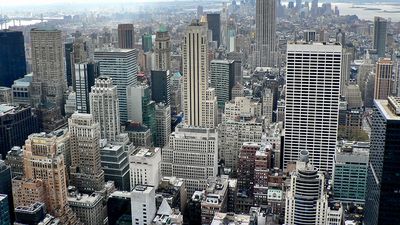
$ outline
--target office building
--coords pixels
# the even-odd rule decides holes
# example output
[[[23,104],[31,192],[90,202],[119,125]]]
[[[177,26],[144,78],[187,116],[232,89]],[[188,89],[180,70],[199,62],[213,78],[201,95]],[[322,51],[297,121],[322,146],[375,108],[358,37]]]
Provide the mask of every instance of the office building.
[[[12,89],[8,87],[1,87],[0,85],[0,104],[11,104],[12,102]]]
[[[124,49],[133,49],[135,45],[134,29],[134,25],[132,24],[118,24],[118,44],[119,48]]]
[[[107,141],[115,141],[117,136],[120,134],[120,121],[119,104],[116,85],[113,85],[112,78],[103,76],[95,79],[95,86],[92,87],[92,91],[89,96],[90,96],[90,109],[95,121],[100,124],[101,138],[103,139],[107,139]]]
[[[24,175],[23,160],[23,150],[18,146],[13,146],[10,151],[7,153],[5,161],[6,165],[8,165],[11,169],[11,174],[12,178],[19,176],[21,177]]]
[[[41,202],[37,202],[27,206],[16,206],[15,209],[15,213],[16,221],[17,223],[26,224],[37,224],[42,221],[45,218],[46,214],[45,208],[45,204]]]
[[[235,83],[235,69],[234,65],[235,65],[233,60],[212,60],[210,64],[211,71],[210,76],[210,87],[215,88],[215,93],[217,97],[218,107],[223,109],[226,103],[232,99],[232,89]]]
[[[116,145],[108,144],[101,148],[100,152],[101,156],[101,164],[104,174],[105,181],[113,181],[117,189],[123,191],[130,191],[130,183],[129,162],[128,153],[122,145]]]
[[[0,194],[0,225],[7,225],[11,224],[11,220],[10,216],[9,205],[8,196],[4,194]]]
[[[3,199],[3,207],[5,207],[5,201],[7,201],[7,210],[9,214],[11,221],[14,221],[13,194],[11,179],[11,171],[10,166],[6,165],[6,163],[0,159],[0,194],[8,196],[6,200]]]
[[[273,109],[274,97],[271,89],[265,89],[265,90],[262,97],[262,115],[264,116],[266,124],[272,123]]]
[[[64,54],[65,60],[65,67],[67,86],[69,87],[73,86],[73,49],[74,51],[73,46],[74,45],[73,41],[65,43],[64,42],[64,46],[65,56]]]
[[[152,224],[152,221],[156,214],[155,193],[155,188],[150,186],[137,185],[131,192],[131,199],[132,221],[132,225],[148,225]]]
[[[151,73],[151,94],[152,100],[158,103],[162,102],[168,105],[172,104],[171,103],[171,96],[170,73],[168,70],[164,71],[160,71],[152,70]]]
[[[11,88],[12,88],[12,99],[14,104],[17,105],[24,104],[22,105],[27,105],[31,103],[31,97],[30,95],[31,91],[32,73],[25,75],[24,77],[14,81],[14,83]]]
[[[378,57],[385,57],[386,48],[387,36],[387,20],[381,17],[375,17],[374,20],[373,46],[374,48],[377,52]]]
[[[286,198],[285,219],[285,224],[325,224],[326,219],[327,201],[327,197],[325,183],[325,176],[309,163],[309,156],[307,150],[302,150],[299,154],[299,160],[296,164],[296,170],[291,176],[290,188],[287,192]]]
[[[211,224],[214,217],[215,213],[222,212],[227,212],[228,204],[229,181],[227,176],[222,177],[212,177],[208,179],[208,184],[205,193],[204,198],[201,199],[201,212],[202,224]]]
[[[178,113],[182,112],[182,92],[183,78],[181,74],[180,73],[176,73],[172,75],[170,79],[171,87],[170,92],[170,96],[171,104],[170,102],[171,108],[171,112],[178,114]]]
[[[74,65],[75,70],[74,73],[74,81],[73,88],[76,94],[76,110],[81,113],[90,113],[90,106],[89,93],[91,92],[91,88],[95,85],[95,80],[99,75],[99,64],[95,62],[89,62],[84,62],[78,63]]]
[[[202,190],[206,188],[207,182],[207,178],[217,175],[218,145],[218,134],[215,129],[185,127],[179,126],[181,127],[176,127],[175,131],[170,135],[168,147],[163,149],[161,168],[163,176],[173,176],[184,179],[188,192],[188,196],[192,196],[195,190]]]
[[[388,96],[392,95],[394,81],[393,74],[393,61],[389,58],[380,58],[376,64],[375,86],[374,91],[374,99],[377,99],[384,100],[388,98]]]
[[[132,224],[131,202],[131,196],[130,192],[114,191],[116,192],[111,193],[107,201],[107,206],[108,224],[111,225],[124,224],[124,223],[128,224]]]
[[[400,212],[398,205],[400,198],[398,191],[400,187],[400,181],[397,175],[400,170],[398,149],[400,149],[398,141],[400,138],[398,130],[400,129],[400,100],[396,97],[388,97],[388,100],[375,100],[374,113],[372,119],[372,125],[370,143],[370,159],[368,168],[368,172],[365,211],[365,217],[364,221],[366,225],[389,224],[395,224],[400,223],[400,219],[398,216]]]
[[[258,52],[256,66],[263,67],[271,67],[275,65],[276,58],[275,54],[277,46],[276,41],[276,8],[275,10],[276,0],[257,0],[256,3],[256,48]]]
[[[76,187],[79,191],[86,192],[100,191],[104,186],[104,172],[101,167],[100,150],[100,125],[94,121],[92,114],[85,114],[76,112],[70,117],[68,122],[69,126],[71,155],[70,180],[70,184]]]
[[[342,48],[339,44],[323,43],[302,43],[300,44],[289,44],[287,50],[287,68],[285,122],[284,163],[284,169],[289,162],[295,162],[301,150],[306,149],[309,153],[310,163],[321,171],[325,171],[332,173],[334,153],[335,155],[337,137],[339,109],[340,86],[341,64]]]
[[[152,39],[152,35],[150,34],[145,34],[143,35],[142,36],[142,49],[146,54],[146,52],[150,52],[152,50],[153,46]]]
[[[212,31],[212,40],[209,41],[215,41],[217,42],[217,46],[218,48],[221,42],[221,21],[220,14],[218,13],[210,13],[208,14],[207,15],[207,19],[208,29]]]
[[[184,212],[186,208],[187,198],[187,193],[185,183],[183,179],[174,177],[162,177],[159,185],[157,190],[156,191],[156,205],[158,209],[161,206],[162,202],[166,201],[172,209],[177,210],[181,211],[179,212]]]
[[[94,60],[100,63],[100,74],[103,76],[107,76],[111,78],[113,83],[117,88],[120,116],[120,122],[125,123],[128,119],[127,100],[127,96],[126,89],[130,86],[135,86],[137,83],[137,73],[138,68],[137,59],[138,55],[136,50],[132,49],[125,49],[105,48],[96,50],[94,54]]]
[[[14,206],[29,206],[36,202],[41,202],[45,203],[47,212],[52,215],[59,218],[63,224],[74,224],[78,221],[75,215],[71,210],[67,201],[67,185],[66,181],[67,175],[62,152],[66,144],[65,142],[60,142],[60,138],[55,134],[39,133],[41,134],[31,134],[25,142],[24,161],[24,177],[20,178],[14,178],[12,182],[14,202]]]
[[[304,38],[303,38],[305,42],[313,42],[317,41],[316,38],[316,31],[314,30],[306,30],[302,33],[304,33]]]
[[[154,132],[155,138],[154,146],[163,148],[164,146],[168,145],[168,140],[171,133],[171,110],[169,105],[166,105],[162,103],[160,103],[155,105],[155,128]]]
[[[201,22],[197,21],[193,21],[188,27],[185,33],[182,56],[183,60],[183,94],[182,92],[183,100],[183,106],[185,118],[185,123],[190,126],[214,128],[216,124],[217,115],[217,103],[214,91],[216,90],[208,88],[208,47],[207,34],[208,30],[203,17]]]
[[[14,80],[21,78],[26,74],[26,63],[25,54],[24,39],[23,32],[21,31],[0,30],[0,69],[1,73],[0,80],[0,86],[4,86],[9,87],[13,84]]]
[[[166,27],[161,27],[156,33],[155,43],[154,47],[155,65],[155,70],[158,71],[166,71],[171,70],[171,47],[170,36],[168,32],[165,28]]]
[[[161,179],[160,175],[161,171],[161,148],[153,148],[137,147],[134,151],[129,157],[130,170],[131,178],[131,191],[138,185],[147,185],[152,186],[157,189]]]
[[[31,35],[32,64],[33,76],[31,94],[33,107],[38,108],[43,104],[48,105],[63,112],[64,104],[64,93],[67,87],[67,83],[65,77],[64,54],[62,40],[62,34],[60,30],[50,30],[32,29],[30,33]],[[59,116],[62,116],[58,113]]]
[[[32,133],[37,132],[39,128],[38,119],[33,113],[30,106],[16,106],[10,105],[0,104],[0,155],[5,159],[7,152],[14,146],[22,146],[28,136]]]
[[[135,146],[149,147],[153,146],[153,139],[152,134],[149,128],[148,127],[137,122],[129,122],[125,124],[125,128],[124,133],[125,131],[128,135],[130,142]]]
[[[83,224],[88,225],[95,225],[104,224],[104,220],[106,216],[103,212],[103,198],[100,194],[96,192],[89,195],[87,194],[82,194],[78,192],[73,190],[69,190],[67,199],[70,206],[72,210]]]
[[[369,158],[369,143],[362,142],[356,143],[358,142],[352,143],[344,142],[339,146],[335,155],[335,160],[333,176],[333,190],[335,199],[340,200],[342,202],[355,203],[359,203],[364,204],[366,191],[368,166]]]
[[[238,97],[226,103],[225,102],[224,119],[226,121],[231,120],[235,120],[238,118],[242,118],[261,117],[262,115],[262,105],[259,99],[247,97]]]

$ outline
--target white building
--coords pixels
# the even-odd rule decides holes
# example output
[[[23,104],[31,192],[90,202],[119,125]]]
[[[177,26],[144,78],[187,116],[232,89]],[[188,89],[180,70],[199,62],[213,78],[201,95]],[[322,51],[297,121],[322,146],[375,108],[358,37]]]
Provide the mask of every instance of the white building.
[[[163,149],[161,168],[163,176],[173,176],[184,179],[188,192],[188,196],[190,196],[197,190],[204,190],[207,185],[207,178],[212,177],[217,175],[218,165],[218,134],[215,129],[186,127],[178,126],[175,131],[170,135],[168,147]]]
[[[167,145],[168,145],[168,140],[171,133],[171,109],[170,105],[166,105],[162,103],[160,103],[155,105],[155,121],[156,125],[155,127],[155,131],[154,131],[156,136],[154,145],[158,147],[163,147]]]
[[[226,121],[231,120],[235,120],[240,117],[257,117],[261,116],[262,112],[262,104],[257,99],[253,99],[249,97],[237,97],[229,102],[225,103],[225,109],[224,120]]]
[[[100,74],[103,76],[108,76],[112,78],[113,84],[117,86],[117,90],[119,103],[120,121],[122,123],[128,120],[126,87],[133,86],[137,84],[137,72],[138,68],[137,59],[137,51],[134,49],[127,49],[107,48],[102,49],[97,49],[94,54],[94,60],[99,62],[100,66]]]
[[[143,103],[143,97],[145,97],[146,93],[144,92],[148,91],[149,87],[146,85],[140,85],[136,86],[131,86],[127,87],[127,100],[128,98],[127,106],[128,120],[136,122],[143,124],[143,115],[144,107],[142,103]]]
[[[152,222],[156,214],[155,190],[155,188],[150,186],[143,186],[139,185],[134,188],[131,192],[131,205],[132,221],[132,225],[150,225]]]
[[[100,123],[101,138],[110,141],[115,141],[117,136],[120,134],[119,106],[117,92],[117,87],[113,83],[111,77],[100,77],[95,80],[95,86],[93,86],[90,95],[90,110],[96,122]]]
[[[310,155],[310,162],[320,170],[325,171],[332,172],[333,162],[336,146],[338,125],[339,107],[341,66],[342,48],[340,44],[326,43],[296,43],[292,44],[288,44],[287,51],[286,86],[285,131],[284,154],[284,169],[289,162],[295,162],[301,150],[306,149]]]
[[[137,147],[134,151],[129,157],[129,163],[131,178],[131,189],[138,185],[147,185],[154,186],[156,190],[161,179],[160,175],[161,171],[161,148],[153,148]]]

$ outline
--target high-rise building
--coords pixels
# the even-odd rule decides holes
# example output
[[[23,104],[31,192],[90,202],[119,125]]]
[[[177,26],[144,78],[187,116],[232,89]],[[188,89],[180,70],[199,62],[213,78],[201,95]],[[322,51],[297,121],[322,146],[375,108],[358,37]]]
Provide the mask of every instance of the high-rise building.
[[[304,33],[304,41],[308,43],[309,42],[313,42],[317,41],[316,38],[316,31],[314,30],[305,30]]]
[[[171,85],[170,93],[171,99],[171,104],[170,102],[171,108],[171,112],[175,113],[179,113],[182,112],[182,92],[183,78],[181,74],[180,73],[176,73],[172,75],[170,79]]]
[[[128,224],[132,224],[131,202],[131,196],[130,192],[116,191],[112,193],[111,194],[107,201],[107,206],[108,224],[111,225],[123,224],[125,222]]]
[[[128,135],[130,142],[135,146],[139,146],[148,147],[153,146],[153,140],[152,135],[150,129],[146,126],[137,122],[129,122],[125,124],[125,128],[124,133],[125,131]]]
[[[74,81],[73,88],[76,94],[76,110],[81,113],[90,113],[90,105],[89,94],[91,91],[91,87],[95,85],[95,80],[99,75],[99,64],[95,62],[84,62],[73,65],[75,69],[74,74]]]
[[[37,117],[33,113],[30,106],[14,106],[10,105],[0,104],[0,155],[2,155],[2,158],[5,159],[7,152],[14,146],[22,146],[27,137],[32,133],[37,132],[39,128],[38,121]]]
[[[119,48],[124,49],[133,49],[135,45],[134,29],[134,25],[132,24],[118,24],[118,44]]]
[[[150,52],[152,50],[153,46],[152,39],[152,35],[150,34],[145,34],[143,35],[142,36],[142,49],[146,54],[146,52]]]
[[[68,43],[64,43],[64,47],[65,55],[64,54],[65,60],[65,69],[67,82],[67,86],[69,87],[73,85],[73,47],[74,43],[72,42],[66,42]]]
[[[341,64],[342,48],[339,44],[323,43],[310,43],[306,44],[289,44],[287,50],[287,72],[286,91],[285,124],[284,158],[283,160],[285,169],[289,162],[296,162],[300,150],[307,149],[309,152],[310,162],[317,168],[323,171],[332,172],[334,156],[336,148],[339,110]]]
[[[256,47],[258,52],[256,66],[260,66],[263,67],[268,66],[270,67],[275,65],[276,51],[277,46],[276,39],[276,11],[275,7],[276,3],[276,0],[257,0],[256,3]]]
[[[399,140],[400,136],[399,130],[400,128],[400,99],[396,97],[388,97],[388,100],[375,100],[375,104],[372,122],[370,144],[370,159],[368,168],[367,189],[365,209],[365,217],[364,221],[366,225],[389,224],[396,224],[400,223],[400,219],[398,216],[400,212],[398,205],[400,198],[398,190],[400,189],[400,179],[398,179],[398,174],[400,170],[399,156],[398,152],[400,148]]]
[[[16,221],[17,223],[26,224],[37,224],[42,221],[44,220],[46,213],[45,208],[45,204],[41,202],[37,202],[27,206],[19,206],[15,207],[15,213]]]
[[[64,162],[64,157],[62,153],[66,143],[61,143],[56,134],[51,134],[42,133],[38,134],[33,134],[29,136],[25,143],[24,160],[24,178],[13,179],[13,193],[15,206],[28,206],[36,202],[41,202],[45,203],[47,212],[59,218],[63,224],[76,224],[77,220],[76,216],[69,207],[67,197],[66,168]]]
[[[380,58],[376,64],[375,86],[374,91],[374,99],[379,99],[384,100],[388,98],[388,96],[392,95],[393,85],[394,81],[393,76],[393,61],[389,58]]]
[[[106,48],[97,50],[94,54],[94,59],[99,62],[100,66],[100,74],[103,76],[108,76],[111,78],[114,85],[117,86],[117,90],[119,103],[120,119],[120,123],[124,123],[128,120],[127,103],[127,94],[126,90],[128,86],[135,86],[137,82],[137,51],[133,49],[122,49]]]
[[[0,194],[0,225],[7,225],[11,224],[10,213],[9,209],[9,205],[8,196],[3,194]]]
[[[185,122],[187,125],[201,127],[215,126],[216,119],[217,101],[213,89],[209,90],[208,87],[208,42],[207,35],[208,29],[202,17],[202,22],[194,21],[189,25],[185,34],[183,48],[183,91],[182,95],[183,97],[183,105],[185,118]]]
[[[170,91],[171,93],[170,76],[170,71],[168,70],[163,70],[159,71],[153,70],[151,72],[151,94],[152,100],[158,103],[162,102],[169,105],[171,104],[171,96]]]
[[[381,17],[375,17],[374,20],[374,31],[373,46],[374,48],[377,52],[378,57],[384,57],[385,55],[386,50],[387,32],[387,20]]]
[[[132,191],[137,185],[147,185],[155,187],[156,190],[161,180],[160,174],[161,172],[161,148],[153,148],[137,147],[134,151],[129,157],[130,170],[131,178],[131,187]]]
[[[31,102],[31,95],[30,97],[31,91],[32,73],[26,75],[22,78],[14,81],[14,83],[12,86],[12,96],[13,104],[20,105],[18,104],[29,105]]]
[[[210,64],[211,73],[210,74],[210,87],[215,88],[215,93],[217,97],[218,107],[223,109],[226,103],[232,99],[232,89],[235,83],[235,65],[233,60],[212,60]]]
[[[32,63],[33,77],[31,93],[33,106],[39,108],[43,105],[50,105],[53,107],[57,108],[63,112],[64,104],[64,95],[67,85],[64,72],[64,54],[62,40],[62,34],[60,30],[50,30],[32,29],[30,33],[31,37]]]
[[[171,109],[169,105],[166,105],[162,103],[160,103],[155,105],[155,129],[154,131],[155,135],[155,139],[154,146],[163,148],[164,146],[168,145],[168,140],[171,133]]]
[[[341,71],[342,69],[341,76],[341,82],[340,86],[341,92],[340,90],[341,95],[343,95],[346,88],[346,85],[348,85],[350,80],[351,62],[351,56],[352,54],[344,49],[343,48],[342,60]]]
[[[367,181],[367,175],[369,159],[369,143],[362,142],[358,143],[346,143],[346,142],[339,146],[335,155],[335,160],[333,176],[333,188],[335,199],[345,202],[351,203],[354,202],[363,204],[365,200],[366,189]]]
[[[70,184],[76,187],[79,191],[86,192],[100,191],[104,186],[104,172],[101,168],[100,149],[100,125],[94,121],[94,117],[90,114],[74,113],[69,120],[70,141],[71,153],[70,182]]]
[[[327,205],[327,196],[325,184],[325,178],[324,174],[310,164],[308,160],[308,153],[305,149],[299,152],[299,160],[296,164],[296,170],[291,176],[291,186],[287,193],[286,197],[285,220],[285,224],[325,224]]]
[[[23,150],[18,146],[13,146],[10,151],[7,153],[5,161],[6,165],[10,166],[12,178],[19,176],[21,177],[24,175],[23,160]]]
[[[268,123],[272,123],[273,105],[274,101],[273,100],[273,93],[271,89],[265,89],[262,98],[262,114],[265,118],[265,121]]]
[[[139,225],[148,225],[152,224],[152,222],[156,214],[155,193],[155,188],[150,186],[137,185],[131,192],[131,200],[132,220],[132,224]]]
[[[211,13],[207,14],[207,19],[208,29],[212,31],[212,41],[216,41],[217,43],[217,47],[220,45],[221,41],[221,21],[220,14],[218,13]]]
[[[78,192],[72,188],[70,188],[67,199],[70,206],[72,210],[77,216],[82,223],[86,225],[98,225],[104,223],[105,214],[103,208],[103,197],[100,193],[96,192],[90,194],[90,195],[86,194],[82,194]]]
[[[26,74],[26,63],[25,54],[24,39],[22,31],[0,30],[0,74],[1,72],[0,81],[0,86],[4,86],[9,87],[13,84],[14,80],[21,78]]]
[[[95,86],[92,87],[92,91],[90,94],[90,109],[95,121],[100,124],[101,138],[110,141],[115,141],[116,136],[120,134],[119,103],[118,101],[117,88],[113,83],[111,77],[100,77],[95,80]]]
[[[0,85],[0,104],[11,104],[13,102],[12,97],[12,89],[8,87],[1,87]]]
[[[0,159],[0,194],[8,196],[6,200],[3,199],[3,208],[5,203],[4,201],[7,201],[7,207],[6,211],[10,213],[9,215],[12,222],[13,221],[14,221],[13,192],[11,180],[11,170],[10,166],[7,166],[5,162]],[[2,211],[0,209],[0,215]],[[1,218],[0,216],[0,221],[1,221],[2,216]],[[6,224],[5,222],[4,225]]]
[[[212,177],[217,175],[218,145],[218,134],[215,129],[183,127],[176,127],[175,131],[170,135],[169,146],[163,149],[161,168],[163,176],[173,176],[184,179],[187,187],[189,198],[197,190],[202,190],[206,188],[207,182],[207,178]]]
[[[159,31],[156,32],[155,44],[154,48],[155,64],[155,70],[160,71],[166,71],[171,69],[171,49],[170,36],[167,30],[163,27],[161,27]]]

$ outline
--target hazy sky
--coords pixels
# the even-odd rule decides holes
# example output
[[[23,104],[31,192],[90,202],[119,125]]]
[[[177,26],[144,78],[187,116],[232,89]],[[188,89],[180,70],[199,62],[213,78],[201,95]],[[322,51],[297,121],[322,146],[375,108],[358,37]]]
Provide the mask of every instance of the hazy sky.
[[[6,6],[27,5],[40,5],[44,4],[61,3],[106,3],[134,3],[151,2],[160,1],[160,0],[0,0],[0,5]],[[161,1],[165,1],[166,0],[162,0]]]

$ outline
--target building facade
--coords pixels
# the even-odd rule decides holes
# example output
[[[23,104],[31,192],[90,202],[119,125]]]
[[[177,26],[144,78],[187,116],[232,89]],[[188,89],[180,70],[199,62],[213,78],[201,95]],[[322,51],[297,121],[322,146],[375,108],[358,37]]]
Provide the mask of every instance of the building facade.
[[[256,57],[257,59],[256,66],[264,67],[266,66],[270,67],[275,65],[275,54],[277,46],[276,41],[276,0],[257,0],[256,3],[256,45],[257,53]]]
[[[135,45],[134,29],[134,25],[132,24],[118,24],[118,44],[119,48],[124,49],[133,49]]]
[[[131,178],[131,187],[132,191],[137,185],[148,185],[152,186],[157,189],[161,179],[160,175],[161,171],[161,148],[151,148],[137,147],[134,151],[129,157],[129,161]]]
[[[393,74],[393,61],[389,58],[380,58],[376,64],[375,86],[374,91],[374,99],[380,99],[384,100],[388,98],[388,96],[392,95],[394,81]]]

